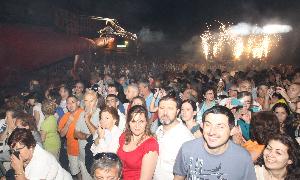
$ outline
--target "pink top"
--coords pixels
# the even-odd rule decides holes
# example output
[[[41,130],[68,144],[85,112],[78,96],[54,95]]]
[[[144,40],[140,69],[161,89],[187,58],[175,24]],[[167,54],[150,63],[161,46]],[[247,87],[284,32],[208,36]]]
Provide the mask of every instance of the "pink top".
[[[158,144],[155,138],[151,137],[146,140],[139,145],[135,150],[128,152],[127,152],[123,150],[123,146],[125,143],[125,133],[124,133],[120,136],[119,143],[120,145],[118,150],[117,153],[123,164],[123,179],[126,180],[139,180],[140,178],[141,168],[142,164],[142,160],[145,154],[146,154],[150,151],[154,151],[159,152],[159,149]]]

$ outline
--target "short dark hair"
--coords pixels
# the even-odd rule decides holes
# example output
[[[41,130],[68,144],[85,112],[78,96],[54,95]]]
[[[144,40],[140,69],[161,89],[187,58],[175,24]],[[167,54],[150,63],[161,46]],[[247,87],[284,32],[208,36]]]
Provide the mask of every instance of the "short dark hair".
[[[22,111],[19,111],[15,113],[15,117],[16,119],[21,121],[22,126],[29,126],[29,130],[33,131],[37,131],[37,127],[35,118],[33,116]]]
[[[280,132],[280,125],[279,121],[274,113],[267,111],[259,111],[261,112],[254,113],[254,114],[251,119],[250,124],[250,139],[254,141],[257,141],[258,144],[265,145],[268,143],[270,137],[271,137],[275,134],[279,134]]]
[[[235,119],[233,114],[227,107],[218,105],[217,106],[213,106],[213,107],[205,111],[203,115],[202,116],[202,122],[204,122],[207,115],[211,113],[214,114],[222,114],[228,117],[228,119],[229,127],[232,128],[235,126]]]
[[[163,97],[159,100],[158,106],[159,105],[160,105],[161,102],[164,101],[170,100],[175,102],[176,104],[177,109],[179,109],[181,107],[181,103],[176,97],[168,95],[167,95]]]
[[[118,97],[114,94],[109,94],[106,96],[106,100],[108,97],[113,97],[117,100],[115,101],[119,101]]]
[[[36,142],[33,135],[32,134],[31,130],[23,128],[16,128],[9,137],[8,140],[8,145],[13,148],[14,146],[15,148],[16,143],[19,143],[24,145],[29,148],[31,147],[35,147],[36,146]]]

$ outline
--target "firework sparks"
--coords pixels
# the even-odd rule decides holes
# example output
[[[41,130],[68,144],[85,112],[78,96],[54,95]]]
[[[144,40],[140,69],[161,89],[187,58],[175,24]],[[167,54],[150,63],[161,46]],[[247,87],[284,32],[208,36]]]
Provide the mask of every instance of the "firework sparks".
[[[243,57],[246,57],[248,59],[259,59],[261,60],[267,58],[274,47],[278,46],[281,37],[279,33],[284,33],[288,32],[293,29],[287,25],[267,25],[262,28],[255,26],[251,26],[245,23],[241,23],[235,26],[226,25],[222,23],[218,22],[220,25],[218,33],[211,33],[209,28],[205,33],[201,35],[202,47],[203,54],[206,59],[218,59],[222,58],[224,54],[228,54],[228,51],[230,51],[231,57],[235,60],[239,60]]]

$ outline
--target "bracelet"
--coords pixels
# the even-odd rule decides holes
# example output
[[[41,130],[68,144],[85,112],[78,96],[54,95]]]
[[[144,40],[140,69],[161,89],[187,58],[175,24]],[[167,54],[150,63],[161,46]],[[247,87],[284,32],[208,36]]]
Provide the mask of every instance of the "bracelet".
[[[24,171],[20,173],[15,173],[14,176],[17,177],[21,175],[24,175]]]

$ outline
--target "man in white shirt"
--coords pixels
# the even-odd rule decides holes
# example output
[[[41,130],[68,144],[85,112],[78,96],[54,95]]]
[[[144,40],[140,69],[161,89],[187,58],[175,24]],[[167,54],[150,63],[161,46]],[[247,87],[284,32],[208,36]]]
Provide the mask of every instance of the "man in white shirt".
[[[176,118],[179,112],[179,104],[174,97],[164,96],[160,101],[158,107],[158,113],[159,119],[162,124],[156,132],[157,140],[159,144],[159,155],[153,179],[156,180],[173,180],[174,176],[173,175],[173,166],[175,162],[177,154],[182,144],[187,141],[194,139],[193,135],[181,121]]]

